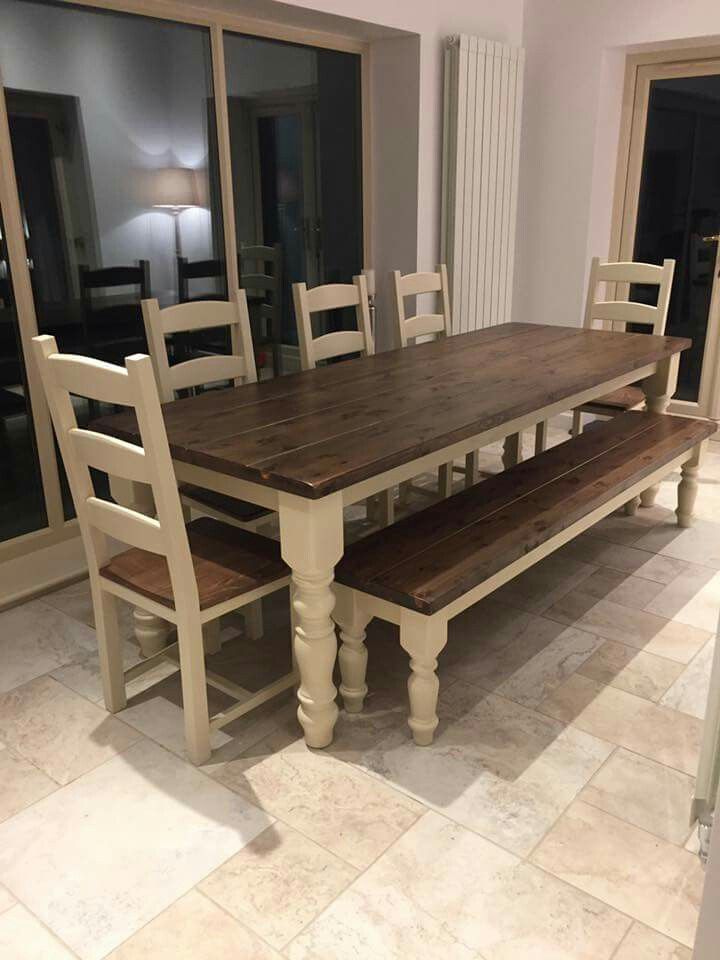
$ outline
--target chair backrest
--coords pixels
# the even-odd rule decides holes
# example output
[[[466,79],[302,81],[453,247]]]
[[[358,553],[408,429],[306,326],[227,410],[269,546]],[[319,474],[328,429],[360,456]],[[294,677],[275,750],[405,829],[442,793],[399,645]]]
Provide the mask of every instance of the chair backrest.
[[[162,402],[174,400],[177,391],[219,381],[232,380],[235,385],[256,381],[257,378],[245,291],[239,290],[234,301],[196,301],[171,306],[161,309],[157,299],[143,300],[142,308],[146,334]],[[171,365],[168,356],[166,335],[225,327],[230,329],[231,354],[209,354]]]
[[[664,334],[675,266],[675,259],[665,259],[662,266],[636,262],[602,262],[596,257],[591,260],[591,265],[583,327],[592,328],[595,321],[600,321],[604,328],[624,332],[629,324],[639,324],[652,328],[652,333],[658,335]],[[624,299],[610,299],[600,300],[596,298],[598,284],[603,282],[607,284],[624,285],[637,284],[658,286],[656,306]]]
[[[219,259],[211,259],[191,261],[184,257],[177,256],[178,296],[180,304],[190,301],[189,281],[195,279],[219,279],[225,277],[225,269],[223,261]],[[197,299],[208,299],[206,295]]]
[[[395,294],[395,312],[397,341],[401,347],[405,347],[410,339],[423,335],[435,334],[437,339],[451,334],[451,320],[448,278],[446,265],[442,264],[437,267],[437,272],[420,272],[403,275],[398,271],[392,271]],[[404,298],[429,293],[436,293],[440,312],[432,313],[421,313],[406,317]]]
[[[149,264],[148,260],[139,260],[136,265],[91,269],[85,265],[80,265],[78,269],[81,293],[87,302],[90,297],[90,291],[116,287],[137,286],[142,300],[150,295]]]
[[[33,338],[33,348],[71,490],[92,577],[111,556],[112,539],[166,557],[177,607],[184,602],[197,603],[197,586],[151,360],[147,355],[126,357],[125,368],[91,358],[58,353],[55,337],[43,335]],[[71,395],[133,408],[136,413],[142,445],[133,444],[78,426]],[[90,471],[91,467],[118,478],[148,484],[152,491],[156,512],[155,518],[96,496]]]
[[[326,284],[308,290],[305,283],[293,283],[293,295],[301,357],[302,369],[313,369],[319,361],[358,352],[368,356],[375,352],[371,328],[366,278],[362,275],[354,276],[352,284]],[[357,321],[357,329],[335,331],[314,338],[312,328],[312,314],[319,312],[355,306]]]
[[[262,302],[252,306],[262,318],[279,320],[282,314],[283,275],[282,266],[282,248],[279,243],[272,246],[262,245],[241,244],[238,259],[240,286],[254,296],[260,295]],[[268,272],[269,265],[272,272]]]

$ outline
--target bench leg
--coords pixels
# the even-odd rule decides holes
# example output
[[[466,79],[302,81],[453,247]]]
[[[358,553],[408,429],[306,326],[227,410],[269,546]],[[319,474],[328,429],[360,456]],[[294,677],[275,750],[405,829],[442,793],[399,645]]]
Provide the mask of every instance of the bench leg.
[[[637,496],[628,501],[625,505],[624,510],[626,516],[632,516],[636,515],[639,506],[641,501],[641,497]]]
[[[465,488],[468,488],[472,486],[479,480],[478,451],[475,450],[467,454],[465,458]]]
[[[522,460],[522,451],[521,434],[515,434],[505,438],[502,459],[503,466],[506,471],[516,465]]]
[[[362,609],[358,602],[358,594],[354,591],[336,584],[334,588],[337,603],[332,616],[339,628],[341,644],[338,655],[341,677],[340,692],[343,698],[345,709],[348,713],[358,713],[362,711],[365,697],[367,693],[366,676],[368,653],[364,642],[366,635],[365,629],[372,617]]]
[[[453,483],[453,463],[442,464],[438,469],[438,484],[440,496],[446,498],[452,495]]]
[[[681,480],[678,487],[678,506],[676,512],[678,526],[686,529],[692,525],[693,511],[698,489],[698,481],[699,465],[702,445],[694,449],[693,456],[681,467]]]
[[[447,642],[447,621],[403,611],[401,615],[400,632],[400,643],[410,656],[411,674],[408,681],[408,688],[410,707],[409,725],[412,731],[415,743],[422,746],[431,745],[438,722],[436,711],[439,689],[439,681],[436,674],[437,662],[436,658]]]

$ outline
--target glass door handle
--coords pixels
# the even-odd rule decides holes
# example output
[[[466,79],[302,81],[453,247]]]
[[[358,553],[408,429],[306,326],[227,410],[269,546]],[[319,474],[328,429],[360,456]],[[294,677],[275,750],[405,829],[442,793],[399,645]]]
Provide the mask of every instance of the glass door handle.
[[[720,241],[720,233],[715,235],[710,235],[702,237],[703,242],[716,242]]]

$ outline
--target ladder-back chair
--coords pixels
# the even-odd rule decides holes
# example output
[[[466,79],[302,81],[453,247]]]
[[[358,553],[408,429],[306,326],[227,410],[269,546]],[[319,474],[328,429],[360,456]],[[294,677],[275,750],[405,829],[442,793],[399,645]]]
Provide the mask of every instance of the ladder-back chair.
[[[240,286],[248,292],[248,302],[256,347],[270,346],[272,357],[273,376],[278,377],[282,372],[282,359],[281,355],[282,339],[283,286],[282,249],[281,244],[267,245],[241,244],[238,259]]]
[[[223,616],[289,584],[289,573],[275,541],[204,517],[185,525],[150,357],[141,355],[127,357],[124,368],[89,358],[58,353],[54,336],[33,337],[34,351],[74,501],[87,558],[93,602],[105,704],[113,714],[126,706],[126,682],[154,666],[159,659],[179,655],[187,752],[193,763],[202,763],[210,757],[210,734],[296,682],[294,672],[214,717],[209,716],[206,683],[216,684],[205,671],[203,629]],[[124,671],[117,605],[118,599],[137,605],[177,626],[177,641],[131,669]],[[142,446],[78,427],[70,395],[82,396],[135,409]],[[156,518],[95,496],[90,467],[132,482],[148,484],[154,498]],[[217,687],[245,699],[249,692],[219,677]],[[113,540],[130,548],[114,554]]]

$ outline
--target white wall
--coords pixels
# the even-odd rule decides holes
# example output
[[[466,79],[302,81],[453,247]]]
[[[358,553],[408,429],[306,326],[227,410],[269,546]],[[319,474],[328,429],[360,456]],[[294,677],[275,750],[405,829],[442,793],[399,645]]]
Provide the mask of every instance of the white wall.
[[[592,255],[608,255],[625,58],[629,49],[693,38],[702,42],[720,33],[720,7],[715,0],[608,0],[598,4],[573,0],[526,0],[523,39],[527,54],[514,305],[514,320],[572,325],[580,324],[587,269]]]

